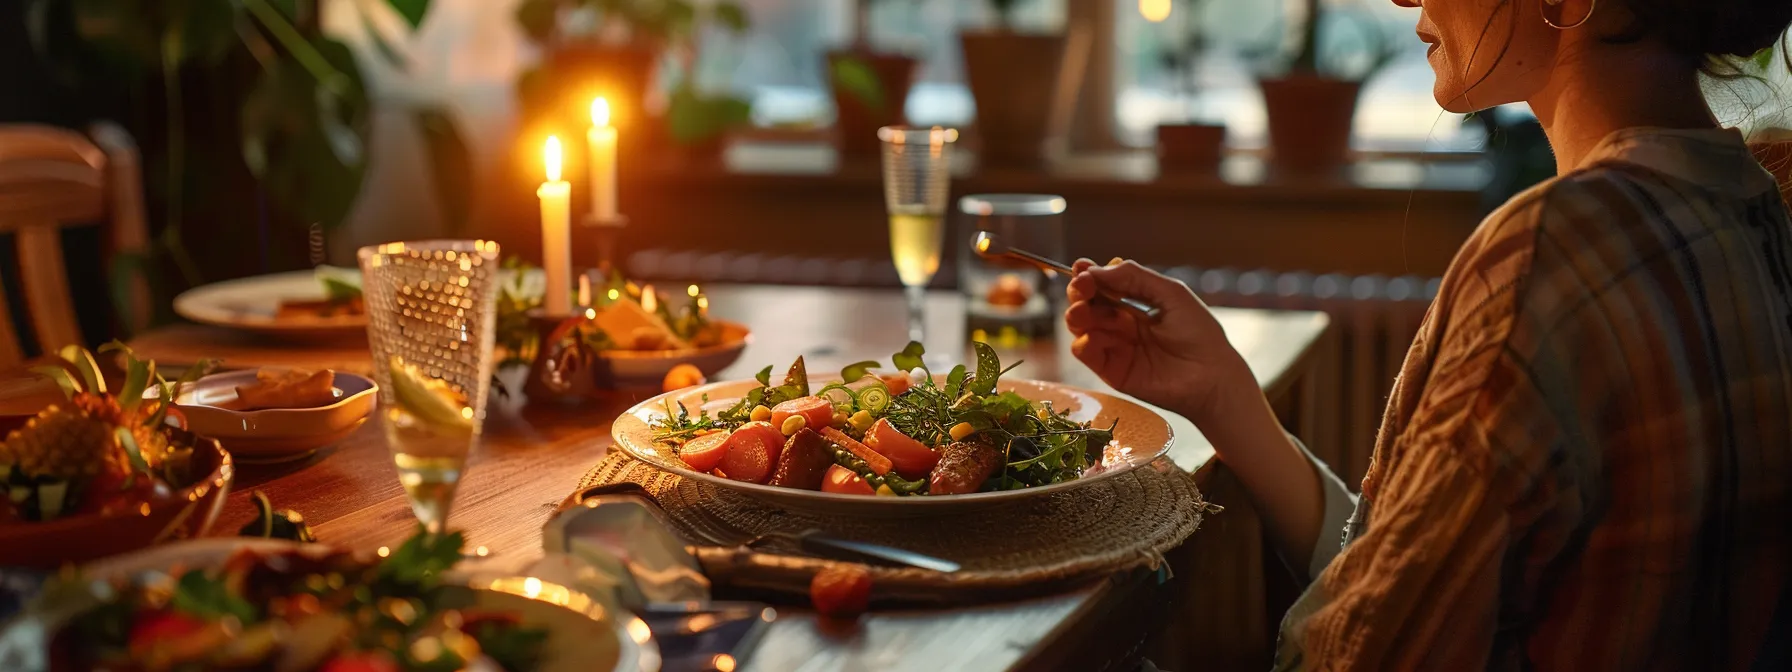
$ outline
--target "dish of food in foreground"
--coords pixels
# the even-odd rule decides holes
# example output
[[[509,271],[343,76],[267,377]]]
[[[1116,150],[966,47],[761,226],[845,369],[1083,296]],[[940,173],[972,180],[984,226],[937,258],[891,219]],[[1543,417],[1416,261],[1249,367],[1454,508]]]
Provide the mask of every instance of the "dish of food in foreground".
[[[443,580],[443,575],[462,557],[462,535],[418,533],[382,558],[313,546],[240,547],[217,567],[177,567],[98,582],[80,580],[46,589],[48,594],[77,602],[78,612],[51,637],[52,670],[251,670],[373,672],[405,670],[493,670],[531,672],[542,668],[551,630],[527,623],[516,611],[476,605],[475,590]]]
[[[759,373],[758,386],[724,410],[714,413],[701,407],[694,416],[682,403],[666,402],[665,416],[650,422],[654,441],[671,448],[690,470],[741,482],[839,494],[933,497],[1029,488],[1076,480],[1107,466],[1116,423],[1103,427],[1070,419],[1069,410],[997,388],[1004,369],[992,347],[977,342],[975,371],[960,365],[939,380],[924,368],[921,344],[913,343],[892,358],[898,374],[879,376],[870,374],[878,362],[862,362],[843,369],[840,381],[812,390],[802,358],[798,358],[779,385],[771,384],[771,366]]]
[[[150,502],[171,500],[176,492],[203,477],[192,468],[195,446],[168,424],[177,387],[192,377],[169,383],[156,373],[154,362],[138,359],[120,344],[100,348],[102,353],[122,352],[127,378],[116,395],[111,394],[92,354],[76,345],[63,348],[51,364],[33,370],[54,380],[63,389],[67,402],[48,406],[0,442],[0,515],[0,525],[38,523],[81,514],[99,514],[148,508]],[[191,367],[188,376],[197,377],[204,367]]]

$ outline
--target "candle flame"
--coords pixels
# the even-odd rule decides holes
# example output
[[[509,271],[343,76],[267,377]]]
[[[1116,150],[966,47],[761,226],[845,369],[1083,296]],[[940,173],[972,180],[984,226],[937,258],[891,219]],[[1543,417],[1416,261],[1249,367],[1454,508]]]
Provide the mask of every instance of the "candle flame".
[[[1141,16],[1149,22],[1156,23],[1165,21],[1172,14],[1172,0],[1139,0],[1139,11]]]
[[[557,182],[561,180],[562,160],[562,150],[560,140],[555,136],[548,136],[544,151],[545,158],[546,174],[548,182]]]
[[[610,107],[606,99],[602,97],[597,97],[592,102],[590,109],[590,114],[594,127],[604,127],[609,125],[610,118],[611,114]]]
[[[698,285],[692,284],[687,287],[687,295],[693,298],[697,297],[700,292]]]

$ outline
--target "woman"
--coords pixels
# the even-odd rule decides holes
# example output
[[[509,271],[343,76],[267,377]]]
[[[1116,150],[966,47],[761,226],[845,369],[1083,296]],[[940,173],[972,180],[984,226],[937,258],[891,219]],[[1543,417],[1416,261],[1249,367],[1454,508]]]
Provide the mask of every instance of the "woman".
[[[1113,386],[1194,420],[1248,489],[1281,553],[1313,581],[1283,623],[1278,666],[1350,669],[1786,669],[1792,633],[1792,549],[1792,227],[1775,182],[1752,157],[1739,132],[1721,128],[1701,94],[1698,72],[1714,56],[1746,57],[1780,40],[1792,19],[1788,0],[1395,0],[1423,11],[1417,28],[1437,77],[1436,99],[1455,113],[1523,100],[1536,112],[1556,152],[1559,176],[1518,196],[1487,218],[1456,256],[1392,392],[1360,502],[1282,430],[1246,367],[1202,302],[1185,286],[1136,265],[1077,263],[1066,317],[1077,356]],[[1090,298],[1105,288],[1162,305],[1162,320],[1145,324]]]

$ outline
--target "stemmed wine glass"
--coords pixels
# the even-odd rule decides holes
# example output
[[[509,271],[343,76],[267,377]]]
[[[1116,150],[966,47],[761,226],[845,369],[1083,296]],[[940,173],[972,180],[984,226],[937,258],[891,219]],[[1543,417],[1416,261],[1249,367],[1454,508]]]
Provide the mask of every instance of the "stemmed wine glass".
[[[389,449],[416,517],[431,534],[444,532],[453,498],[469,454],[480,438],[492,371],[495,299],[498,290],[499,246],[490,241],[442,240],[388,243],[359,249],[375,379],[380,387],[380,408]]]
[[[880,129],[883,181],[889,220],[893,260],[907,297],[909,339],[924,343],[924,322],[923,315],[925,288],[939,268],[950,177],[949,164],[950,149],[958,136],[957,131],[950,128],[891,126]]]

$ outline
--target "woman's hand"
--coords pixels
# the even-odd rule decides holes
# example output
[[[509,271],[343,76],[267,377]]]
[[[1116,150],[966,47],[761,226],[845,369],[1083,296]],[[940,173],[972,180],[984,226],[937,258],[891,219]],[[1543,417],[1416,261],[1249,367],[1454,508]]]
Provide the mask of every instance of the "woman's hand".
[[[1086,259],[1076,261],[1067,291],[1070,305],[1065,314],[1066,325],[1075,338],[1071,352],[1107,383],[1122,392],[1179,413],[1203,427],[1217,419],[1216,400],[1232,395],[1261,396],[1261,392],[1243,359],[1229,343],[1222,328],[1207,306],[1184,284],[1129,261],[1112,263],[1104,268]],[[1096,298],[1101,290],[1141,300],[1160,307],[1160,318],[1153,323]]]

